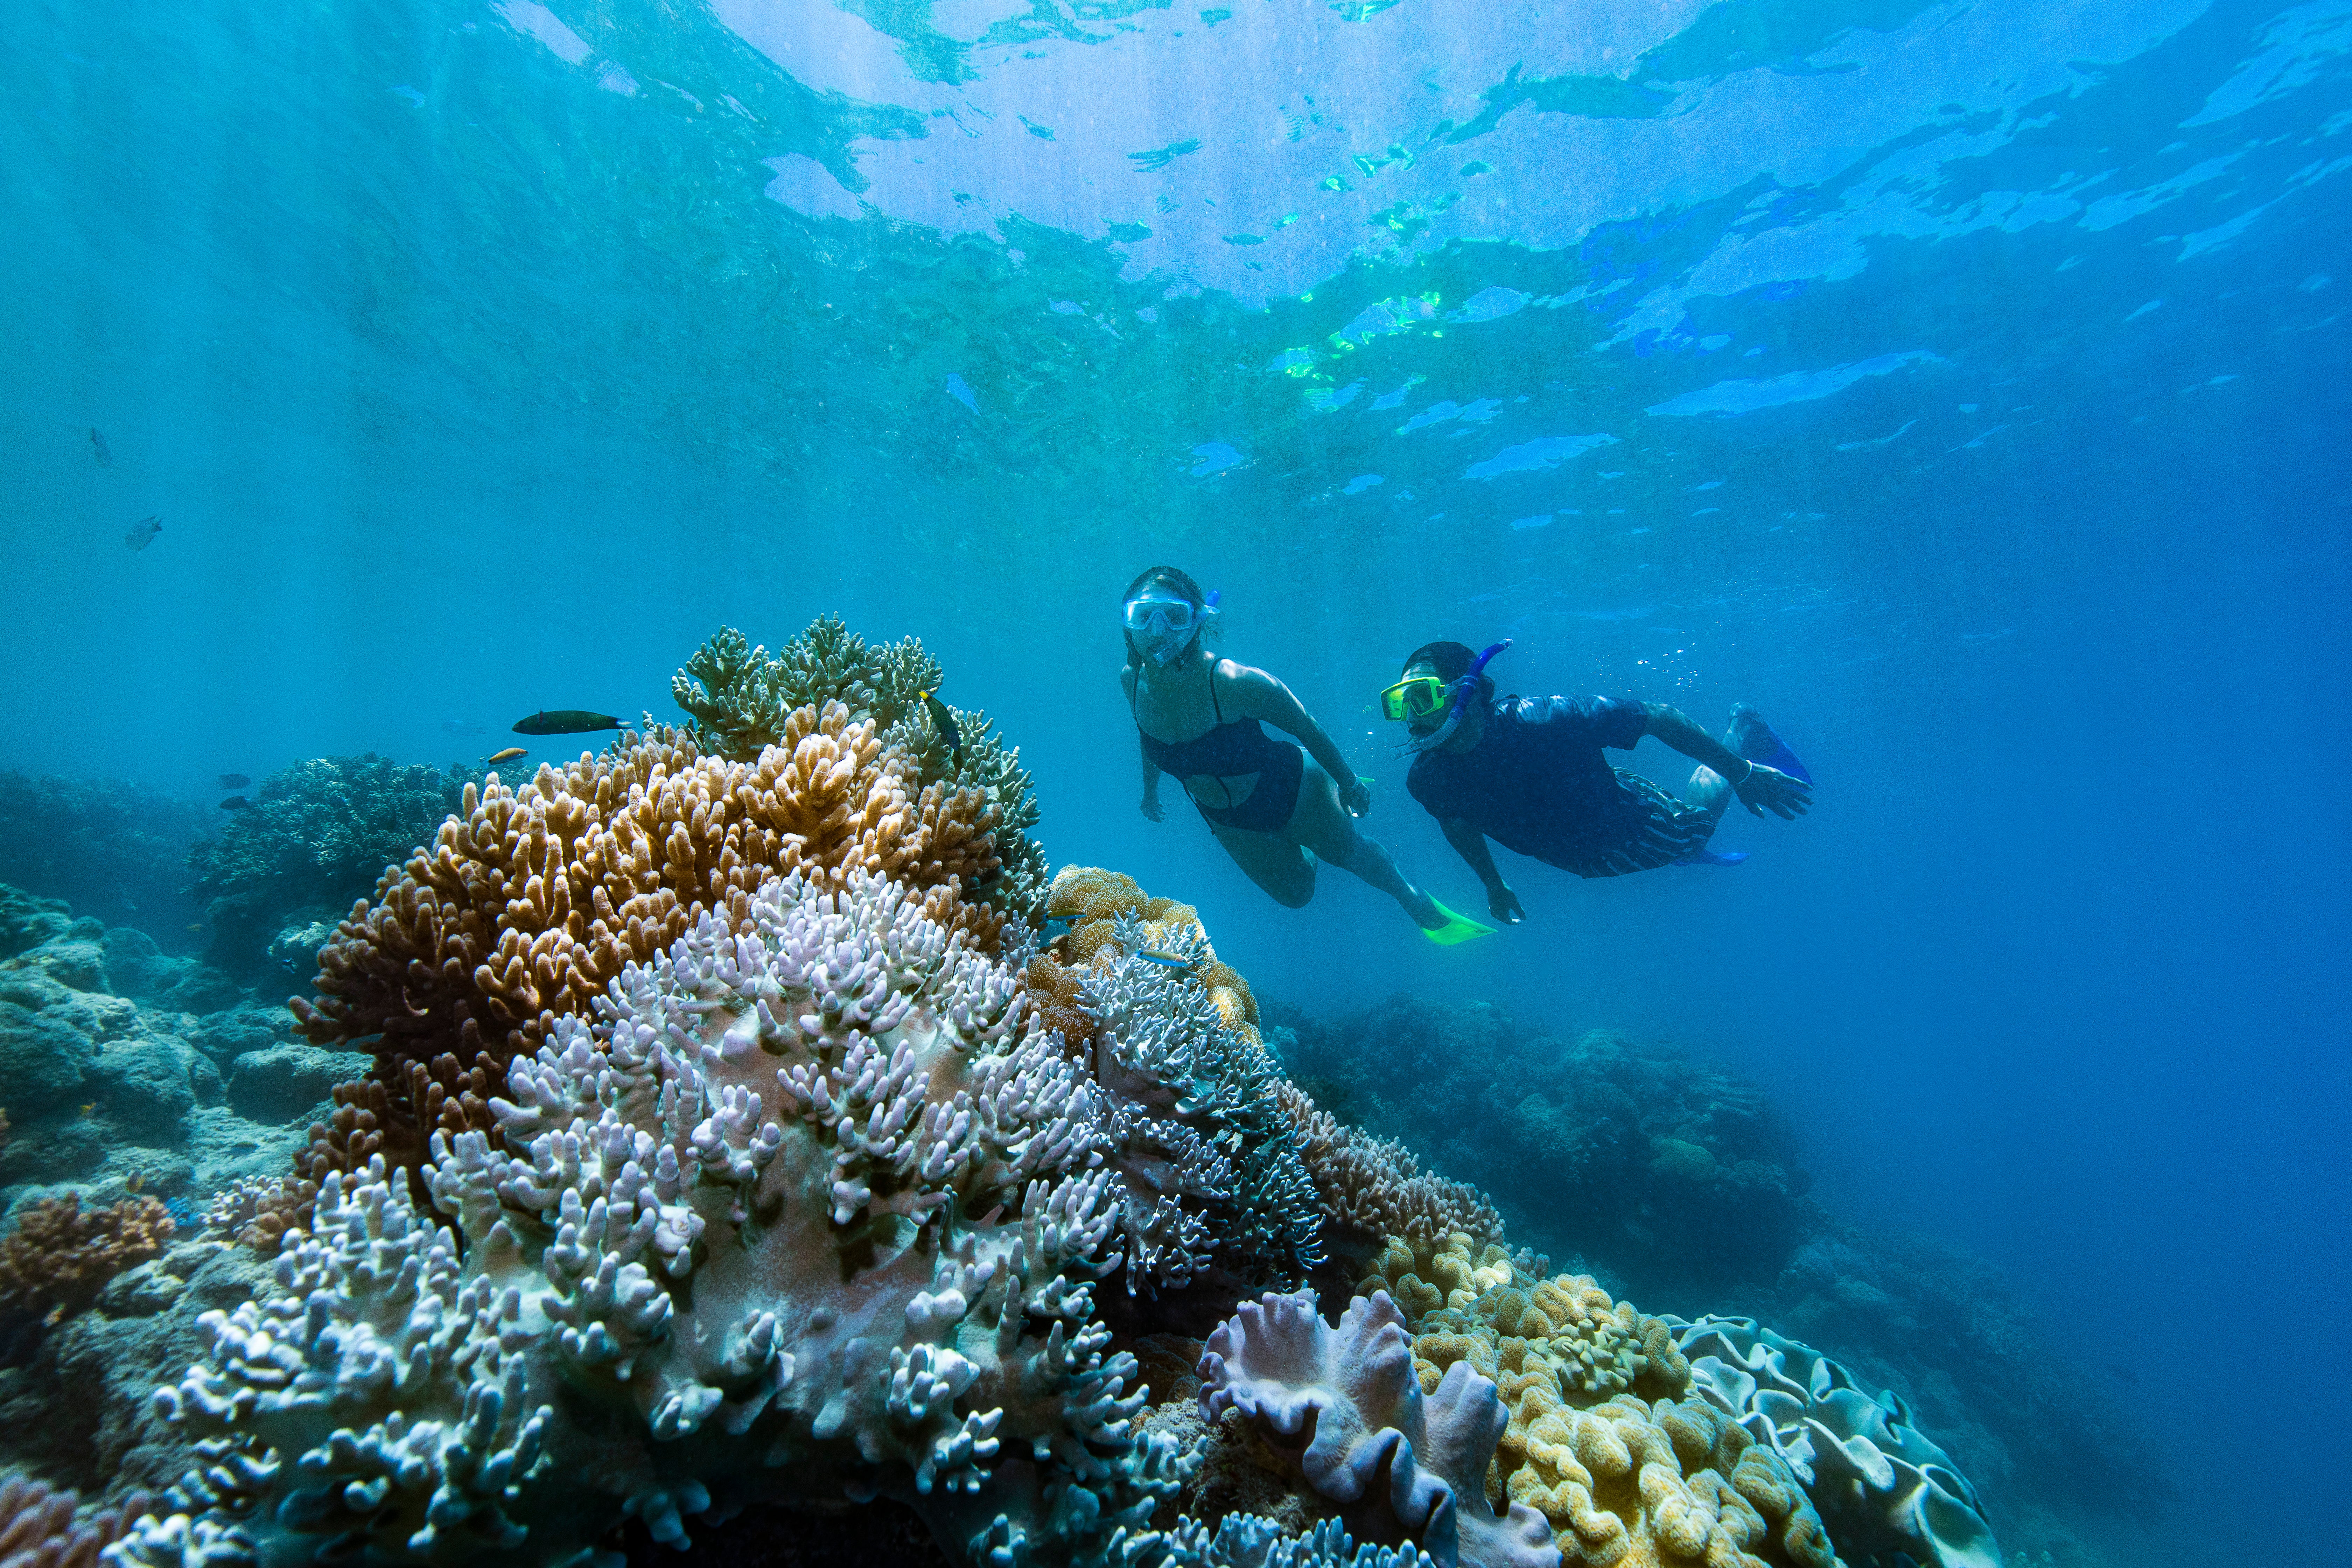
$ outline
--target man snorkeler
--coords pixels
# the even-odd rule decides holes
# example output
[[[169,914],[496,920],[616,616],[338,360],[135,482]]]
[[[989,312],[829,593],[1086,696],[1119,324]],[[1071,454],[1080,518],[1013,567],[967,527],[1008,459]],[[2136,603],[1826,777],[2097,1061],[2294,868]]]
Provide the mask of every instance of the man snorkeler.
[[[1735,705],[1729,728],[1717,742],[1672,705],[1595,697],[1503,698],[1498,701],[1485,666],[1510,645],[1507,639],[1476,655],[1459,642],[1432,642],[1408,657],[1402,679],[1381,693],[1384,716],[1406,723],[1415,753],[1407,785],[1486,886],[1491,912],[1508,924],[1526,919],[1520,901],[1497,871],[1486,841],[1490,837],[1509,848],[1587,878],[1614,876],[1670,864],[1734,864],[1745,854],[1716,855],[1705,847],[1734,795],[1753,814],[1792,819],[1810,810],[1811,775],[1751,706]],[[1601,748],[1632,749],[1647,734],[1697,762],[1681,801],[1645,777],[1610,765]]]

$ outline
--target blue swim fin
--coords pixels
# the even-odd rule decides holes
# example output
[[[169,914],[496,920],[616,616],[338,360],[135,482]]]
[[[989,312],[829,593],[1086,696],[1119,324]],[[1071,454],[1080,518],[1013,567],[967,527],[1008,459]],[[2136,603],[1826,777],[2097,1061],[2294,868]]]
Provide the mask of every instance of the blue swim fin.
[[[1735,704],[1731,713],[1731,729],[1737,752],[1745,758],[1794,777],[1810,786],[1814,781],[1805,765],[1749,704]]]
[[[1494,933],[1495,929],[1452,910],[1433,896],[1430,900],[1432,907],[1445,919],[1446,923],[1436,928],[1422,928],[1422,934],[1435,944],[1450,946]]]
[[[1700,848],[1678,858],[1670,863],[1678,866],[1736,866],[1749,858],[1749,852],[1741,851],[1719,852]]]

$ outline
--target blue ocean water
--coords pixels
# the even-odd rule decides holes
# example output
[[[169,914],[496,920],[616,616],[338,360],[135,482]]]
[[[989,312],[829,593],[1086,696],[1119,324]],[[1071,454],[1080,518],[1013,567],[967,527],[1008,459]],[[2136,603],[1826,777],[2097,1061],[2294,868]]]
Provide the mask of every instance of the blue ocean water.
[[[1036,774],[1052,859],[1117,867],[1192,904],[1259,993],[1333,1017],[1392,994],[1492,1002],[1556,1035],[1604,1026],[1681,1042],[1760,1083],[1797,1128],[1821,1203],[1858,1221],[1951,1237],[2006,1269],[2111,1400],[2153,1433],[2182,1495],[2161,1517],[2115,1522],[2114,1563],[2352,1562],[2337,1529],[2310,1534],[2351,1447],[2308,1333],[2347,1289],[2346,871],[2347,292],[2352,290],[2352,5],[1790,0],[1520,5],[1240,0],[1218,9],[1046,0],[308,5],[17,3],[0,15],[9,229],[0,249],[8,768],[131,780],[207,800],[215,775],[367,750],[412,763],[478,756],[541,706],[674,718],[667,677],[721,623],[772,645],[828,610],[876,638],[919,634]],[[1671,700],[1709,725],[1755,701],[1821,780],[1806,821],[1727,822],[1747,864],[1594,881],[1511,864],[1528,923],[1455,950],[1422,943],[1385,900],[1333,871],[1301,911],[1265,900],[1181,808],[1147,823],[1118,681],[1119,588],[1163,560],[1222,592],[1224,652],[1284,677],[1376,789],[1366,827],[1456,908],[1478,909],[1477,885],[1411,799],[1374,696],[1420,642],[1516,640],[1495,669],[1505,689]],[[1675,784],[1680,762],[1648,743],[1633,763]]]

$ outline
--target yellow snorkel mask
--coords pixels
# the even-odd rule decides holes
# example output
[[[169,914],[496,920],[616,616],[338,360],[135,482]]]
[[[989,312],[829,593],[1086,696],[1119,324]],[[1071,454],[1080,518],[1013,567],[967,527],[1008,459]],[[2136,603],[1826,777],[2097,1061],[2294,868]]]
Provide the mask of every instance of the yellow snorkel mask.
[[[1443,715],[1444,722],[1425,734],[1417,733],[1406,742],[1402,750],[1418,753],[1444,745],[1454,734],[1469,705],[1480,689],[1480,681],[1486,665],[1512,644],[1507,637],[1480,652],[1461,678],[1450,683],[1433,676],[1408,677],[1381,691],[1382,712],[1388,720],[1408,721]]]

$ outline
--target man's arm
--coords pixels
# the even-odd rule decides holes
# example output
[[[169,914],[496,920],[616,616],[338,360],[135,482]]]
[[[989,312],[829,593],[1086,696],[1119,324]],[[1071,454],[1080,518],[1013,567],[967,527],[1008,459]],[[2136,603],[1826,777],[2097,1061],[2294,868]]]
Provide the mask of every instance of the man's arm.
[[[1643,703],[1648,734],[1720,774],[1751,813],[1760,816],[1768,807],[1784,818],[1790,819],[1808,811],[1811,789],[1797,779],[1738,755],[1702,730],[1681,710],[1666,703]]]
[[[1487,893],[1491,913],[1508,923],[1517,923],[1524,919],[1524,911],[1516,896],[1501,878],[1496,867],[1484,833],[1465,818],[1443,819],[1440,826],[1446,838],[1480,879]]]

